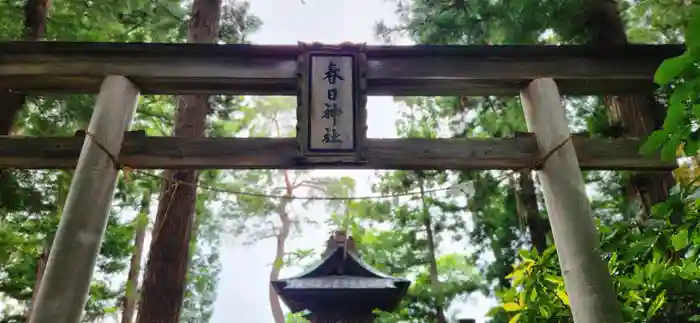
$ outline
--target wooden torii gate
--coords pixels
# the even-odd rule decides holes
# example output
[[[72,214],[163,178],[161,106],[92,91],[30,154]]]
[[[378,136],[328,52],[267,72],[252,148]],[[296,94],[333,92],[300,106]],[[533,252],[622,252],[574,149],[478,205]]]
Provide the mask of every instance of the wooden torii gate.
[[[580,46],[263,46],[247,45],[12,42],[0,44],[0,91],[91,93],[99,93],[86,136],[40,138],[0,137],[0,167],[53,169],[72,168],[76,170],[36,302],[32,323],[77,323],[83,310],[95,261],[104,233],[119,166],[144,169],[200,168],[242,169],[343,168],[390,169],[523,169],[537,166],[560,262],[568,291],[586,290],[601,297],[569,293],[571,306],[576,323],[586,323],[584,313],[608,313],[606,322],[621,322],[620,309],[614,297],[611,280],[597,250],[597,234],[580,169],[671,170],[677,165],[637,154],[642,140],[571,137],[559,94],[574,95],[651,92],[653,73],[663,60],[683,53],[680,46],[655,46],[639,45],[602,50]],[[140,94],[222,94],[299,95],[301,123],[300,138],[189,138],[125,136]],[[427,96],[450,95],[517,95],[521,97],[530,135],[503,139],[364,139],[364,95]],[[354,130],[353,144],[348,149],[318,150],[309,139],[318,127],[310,117],[318,112],[314,98],[314,50],[320,62],[336,54],[353,59],[339,61],[352,69],[353,86],[338,90],[351,96],[355,113],[345,128]],[[593,270],[583,271],[582,263],[599,264]]]

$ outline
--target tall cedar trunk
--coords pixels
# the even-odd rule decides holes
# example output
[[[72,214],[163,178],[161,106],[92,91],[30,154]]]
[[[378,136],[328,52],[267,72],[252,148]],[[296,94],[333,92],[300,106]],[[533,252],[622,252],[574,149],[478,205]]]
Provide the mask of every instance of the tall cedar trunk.
[[[134,241],[134,250],[130,262],[130,266],[127,279],[126,292],[123,303],[122,319],[121,323],[129,323],[133,322],[133,315],[135,310],[138,297],[137,290],[138,292],[139,277],[141,266],[141,261],[146,231],[148,224],[148,216],[150,205],[151,191],[146,191],[143,196],[139,213],[136,222],[136,229]]]
[[[422,174],[419,173],[419,185],[422,208],[423,223],[425,227],[427,238],[428,247],[429,265],[430,280],[433,291],[436,295],[436,309],[435,307],[436,315],[436,323],[446,323],[447,321],[444,312],[444,301],[442,295],[437,264],[436,249],[432,224],[430,215],[425,198],[425,189]]]
[[[519,213],[520,218],[525,220],[528,228],[531,243],[535,249],[542,253],[547,247],[547,238],[551,229],[549,225],[549,221],[545,218],[540,216],[535,189],[534,182],[529,170],[519,171],[519,180],[518,185],[519,187],[517,199],[522,205],[517,208]]]
[[[153,323],[178,322],[184,298],[190,241],[196,200],[196,187],[198,172],[194,170],[164,171],[166,179],[160,199],[152,236],[152,240],[142,288],[137,319],[137,323]],[[205,132],[206,116],[210,113],[209,96],[180,96],[178,102],[174,133],[178,137],[203,137]],[[192,13],[188,34],[188,41],[192,43],[214,43],[217,39],[221,9],[221,0],[195,0],[192,5]]]
[[[276,251],[272,267],[270,271],[269,282],[279,279],[279,277],[284,259],[286,243],[291,227],[291,220],[287,211],[287,207],[291,201],[290,199],[283,199],[278,206],[277,212],[281,222],[281,226],[276,235]],[[284,323],[285,319],[279,298],[271,284],[269,284],[269,299],[271,310],[275,323]],[[286,169],[283,173],[284,178],[286,195],[291,197],[294,189]]]
[[[653,93],[605,97],[604,102],[608,111],[611,124],[622,126],[622,136],[644,139],[655,129],[662,125],[665,114],[664,108],[653,99]],[[590,39],[591,44],[607,48],[619,47],[628,44],[624,24],[622,20],[615,0],[588,0],[585,15],[585,23]],[[669,190],[675,183],[671,172],[650,172],[633,174],[628,190],[635,193],[648,213],[652,205],[667,199]]]
[[[24,7],[25,15],[23,35],[23,40],[36,41],[43,37],[45,30],[47,14],[51,4],[51,0],[27,0]],[[0,91],[0,102],[2,102],[2,107],[0,110],[0,135],[7,135],[11,133],[16,116],[23,107],[25,102],[25,95],[16,93]]]

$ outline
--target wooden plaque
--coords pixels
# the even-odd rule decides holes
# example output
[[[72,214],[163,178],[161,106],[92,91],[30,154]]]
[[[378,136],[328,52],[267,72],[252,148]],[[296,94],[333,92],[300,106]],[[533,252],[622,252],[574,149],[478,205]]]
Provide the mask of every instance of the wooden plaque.
[[[299,163],[354,164],[363,162],[362,152],[364,148],[366,136],[366,57],[363,52],[364,45],[343,44],[336,46],[317,44],[308,45],[300,43],[300,49],[298,69],[299,75],[298,108],[298,129],[297,133],[300,149]]]

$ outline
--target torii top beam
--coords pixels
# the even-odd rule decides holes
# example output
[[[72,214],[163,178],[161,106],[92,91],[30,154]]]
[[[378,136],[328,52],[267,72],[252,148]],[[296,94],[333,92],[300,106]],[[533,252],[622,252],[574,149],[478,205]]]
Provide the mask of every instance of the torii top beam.
[[[10,90],[22,92],[53,92],[96,93],[103,78],[111,74],[126,76],[139,86],[143,94],[229,94],[296,95],[298,46],[131,43],[21,42],[0,42],[0,90]],[[640,92],[648,92],[653,86],[652,80],[655,70],[664,59],[681,54],[684,47],[673,45],[632,45],[609,49],[599,49],[588,46],[369,46],[366,51],[368,61],[368,95],[426,96],[447,95],[489,95],[516,94],[533,79],[550,77],[555,79],[562,94],[614,94]]]

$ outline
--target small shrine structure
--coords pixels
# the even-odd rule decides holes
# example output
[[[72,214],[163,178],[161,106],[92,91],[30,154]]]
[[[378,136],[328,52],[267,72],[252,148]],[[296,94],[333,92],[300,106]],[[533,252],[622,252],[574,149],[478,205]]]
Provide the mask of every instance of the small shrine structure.
[[[393,311],[404,296],[410,284],[409,280],[390,276],[380,272],[362,261],[356,248],[354,240],[343,231],[337,231],[329,239],[322,260],[317,263],[301,274],[290,278],[272,281],[271,284],[285,304],[295,313],[305,311],[311,312],[305,317],[312,323],[369,323],[374,321],[374,310]]]

